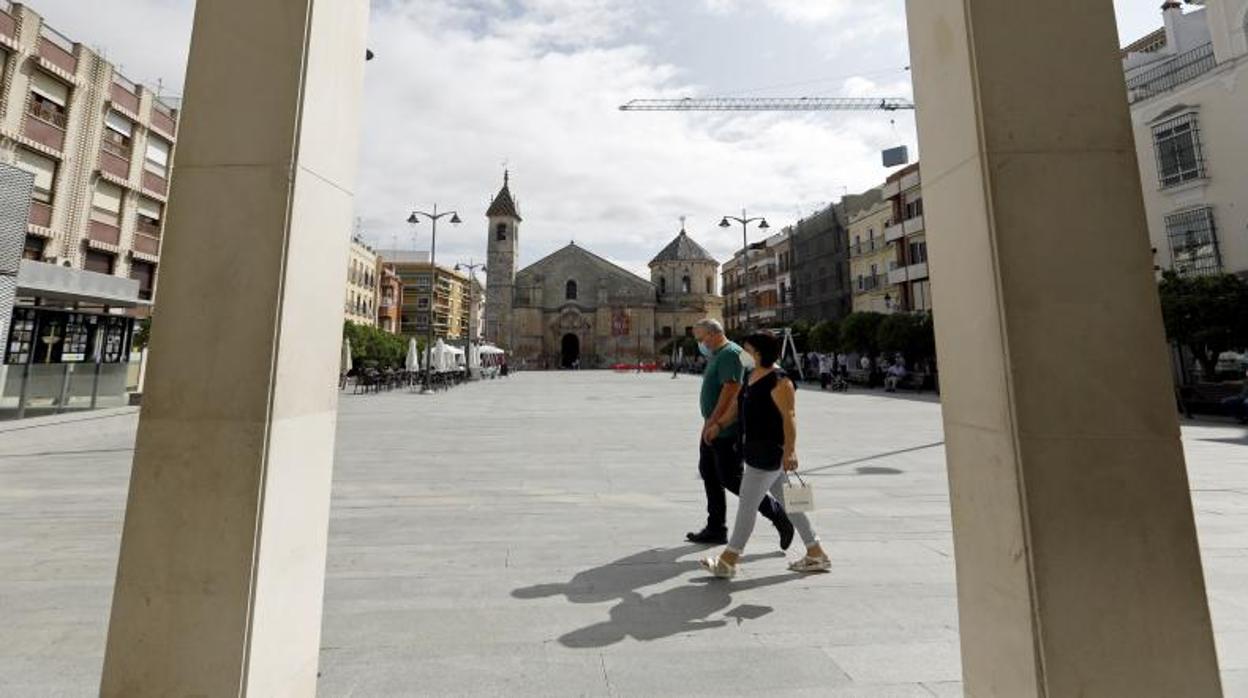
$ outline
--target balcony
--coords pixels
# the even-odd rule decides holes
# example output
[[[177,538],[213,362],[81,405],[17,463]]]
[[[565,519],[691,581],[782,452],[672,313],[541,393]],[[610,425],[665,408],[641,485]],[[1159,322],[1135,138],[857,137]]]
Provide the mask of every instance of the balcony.
[[[925,228],[924,219],[923,215],[918,215],[903,222],[904,233],[907,235],[917,234],[923,232]]]
[[[160,251],[160,239],[159,235],[154,235],[147,232],[136,232],[134,237],[133,248],[135,252],[142,254],[154,256],[158,256]]]
[[[899,195],[901,190],[899,181],[893,181],[885,184],[881,194],[882,199],[887,200]]]
[[[905,234],[905,228],[904,224],[898,223],[885,228],[884,235],[885,242],[893,242],[902,238]]]
[[[29,215],[29,224],[45,228],[51,228],[52,215],[53,211],[51,204],[43,202],[32,200]]]
[[[158,102],[153,104],[151,116],[151,123],[154,128],[168,136],[172,137],[176,135],[176,119],[172,110],[167,110]]]
[[[52,65],[70,74],[76,74],[78,61],[74,53],[74,43],[45,24],[41,29],[41,35],[38,42],[38,55]]]
[[[7,37],[10,39],[16,39],[17,33],[17,26],[15,17],[11,13],[11,9],[0,9],[0,35]]]
[[[140,108],[140,99],[136,92],[117,81],[120,76],[115,76],[110,89],[110,98],[114,106],[133,115],[137,115]]]
[[[67,121],[65,114],[43,106],[32,100],[23,125],[23,135],[41,144],[59,152],[63,150],[66,133],[65,129]]]
[[[888,275],[889,284],[900,284],[922,280],[928,278],[928,266],[926,262],[905,266],[890,271]]]
[[[143,188],[147,191],[157,194],[158,196],[165,197],[168,191],[168,183],[166,178],[144,169],[142,182]]]
[[[130,150],[105,141],[101,149],[99,161],[100,171],[124,180],[129,180],[130,164]]]
[[[88,237],[90,240],[108,245],[117,246],[120,242],[120,228],[114,225],[98,220],[89,220]]]
[[[877,274],[879,275],[864,277],[861,281],[861,285],[855,287],[855,292],[860,294],[876,291],[884,288],[889,285],[889,277],[885,274]]]
[[[1138,73],[1127,80],[1128,97],[1129,103],[1133,104],[1176,88],[1209,72],[1217,66],[1217,60],[1211,42],[1179,55],[1157,67]]]

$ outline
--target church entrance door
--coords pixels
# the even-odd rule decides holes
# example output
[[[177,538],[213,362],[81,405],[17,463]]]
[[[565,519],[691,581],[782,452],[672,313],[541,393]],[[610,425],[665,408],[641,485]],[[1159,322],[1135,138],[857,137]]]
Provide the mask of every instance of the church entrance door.
[[[572,368],[580,357],[580,342],[579,337],[575,334],[570,333],[563,336],[561,346],[561,366],[564,368]]]

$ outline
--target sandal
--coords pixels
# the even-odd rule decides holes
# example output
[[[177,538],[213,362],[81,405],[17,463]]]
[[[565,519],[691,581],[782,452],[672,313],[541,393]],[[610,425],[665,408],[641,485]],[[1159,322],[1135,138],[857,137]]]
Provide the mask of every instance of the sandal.
[[[701,567],[709,572],[716,577],[722,579],[730,579],[734,578],[737,572],[737,565],[728,564],[717,556],[702,559],[700,562]]]
[[[803,558],[795,562],[791,563],[787,568],[791,571],[801,573],[818,573],[829,572],[831,568],[831,561],[827,556],[817,557],[804,556]]]

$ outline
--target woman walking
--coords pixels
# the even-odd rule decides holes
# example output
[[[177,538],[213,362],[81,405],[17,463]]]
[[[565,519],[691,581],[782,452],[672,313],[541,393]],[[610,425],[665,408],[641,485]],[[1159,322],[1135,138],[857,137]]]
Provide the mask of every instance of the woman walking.
[[[758,507],[769,491],[777,500],[783,501],[783,486],[788,480],[787,473],[797,471],[798,465],[795,449],[796,439],[795,387],[791,379],[778,371],[775,366],[782,348],[780,340],[770,334],[758,333],[745,339],[744,349],[754,360],[754,367],[734,408],[730,409],[712,429],[733,423],[740,413],[743,436],[744,473],[740,490],[736,519],[726,549],[718,556],[701,560],[703,567],[719,578],[729,579],[735,576],[738,562],[754,528]],[[805,557],[789,565],[791,571],[806,573],[829,571],[831,564],[806,514],[790,512],[789,517],[807,548]]]

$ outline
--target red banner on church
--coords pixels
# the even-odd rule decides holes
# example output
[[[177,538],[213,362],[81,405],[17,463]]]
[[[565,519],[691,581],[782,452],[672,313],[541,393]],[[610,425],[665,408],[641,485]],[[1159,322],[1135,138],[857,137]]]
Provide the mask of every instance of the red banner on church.
[[[629,336],[631,328],[631,321],[627,312],[623,310],[614,310],[612,320],[612,337],[618,337]]]

